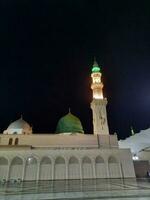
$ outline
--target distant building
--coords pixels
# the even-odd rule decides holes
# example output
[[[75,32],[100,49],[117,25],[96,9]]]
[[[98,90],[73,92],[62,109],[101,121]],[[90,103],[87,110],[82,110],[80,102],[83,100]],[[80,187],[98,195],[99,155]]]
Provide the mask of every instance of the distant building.
[[[150,128],[149,128],[145,130],[141,130],[139,133],[135,133],[133,134],[129,137],[123,140],[120,140],[119,143],[119,147],[122,148],[130,148],[133,156],[133,160],[135,155],[136,155],[138,160],[139,159],[141,160],[145,159],[150,161],[150,154],[148,153],[148,154],[145,152],[150,152],[149,151],[150,147]],[[135,158],[136,160],[136,157]]]
[[[119,143],[119,147],[123,149],[130,148],[132,153],[132,157],[134,161],[136,175],[139,177],[146,177],[150,172],[150,128],[149,128],[145,130],[141,130],[140,133],[135,133],[133,134],[129,137],[124,140],[120,140]]]
[[[57,134],[53,133],[45,134],[32,134],[32,128],[22,117],[16,121],[10,124],[0,137],[0,179],[4,181],[15,180],[20,180],[24,181],[31,180],[47,180],[70,179],[81,179],[104,178],[118,178],[135,177],[132,156],[129,149],[119,149],[117,137],[116,135],[109,135],[109,132],[107,120],[107,115],[106,111],[107,99],[103,97],[103,84],[101,81],[101,70],[95,59],[91,72],[92,81],[91,88],[93,92],[93,99],[91,104],[91,108],[93,113],[93,135],[87,135],[85,134],[80,120],[70,112],[59,120],[56,130]]]

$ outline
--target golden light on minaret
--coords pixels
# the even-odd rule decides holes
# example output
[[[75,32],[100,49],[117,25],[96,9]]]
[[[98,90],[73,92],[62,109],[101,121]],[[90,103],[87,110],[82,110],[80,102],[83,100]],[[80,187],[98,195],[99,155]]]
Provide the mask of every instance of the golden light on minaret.
[[[106,106],[107,104],[107,99],[103,97],[103,84],[101,80],[101,76],[102,76],[100,67],[98,65],[95,59],[94,58],[94,63],[92,67],[92,71],[91,76],[92,80],[91,87],[93,94],[93,98],[91,103],[91,107],[93,115],[93,131],[95,135],[99,134],[103,135],[107,135],[109,134],[107,118]]]
[[[91,77],[92,77],[92,81],[91,88],[93,92],[93,99],[103,99],[103,83],[101,81],[101,75],[100,68],[97,63],[95,59],[94,58],[94,63],[93,65]]]

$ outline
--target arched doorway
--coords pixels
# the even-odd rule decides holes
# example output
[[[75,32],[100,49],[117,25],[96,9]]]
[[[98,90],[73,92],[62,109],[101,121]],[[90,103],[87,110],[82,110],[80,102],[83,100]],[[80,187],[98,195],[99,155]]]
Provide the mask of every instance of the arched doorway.
[[[46,157],[44,157],[41,161],[40,165],[40,169],[39,180],[51,180],[52,178],[52,164],[50,158]]]
[[[89,178],[93,178],[93,172],[91,159],[88,157],[84,157],[82,161],[82,174],[83,178],[87,178],[88,179]]]
[[[54,179],[66,179],[66,170],[65,159],[61,157],[57,157],[55,161],[54,170]]]
[[[0,180],[6,179],[5,180],[7,179],[8,167],[8,160],[4,157],[0,157]]]
[[[37,159],[33,157],[28,157],[26,163],[25,169],[25,173],[24,180],[36,180],[37,178]]]
[[[8,145],[12,145],[13,140],[14,139],[10,138],[9,139]]]
[[[18,145],[19,139],[17,137],[15,140],[15,145]]]
[[[18,179],[22,179],[23,167],[23,160],[21,158],[17,157],[15,157],[12,161],[10,166],[9,179],[13,179],[17,180]]]
[[[108,160],[109,170],[109,174],[110,178],[117,178],[121,177],[120,172],[119,164],[116,158],[112,156],[110,156]]]
[[[69,159],[68,174],[69,179],[80,179],[80,171],[79,162],[77,158],[76,157],[72,157]]]
[[[104,160],[101,156],[97,156],[95,160],[95,164],[96,178],[106,178],[107,176],[106,171],[106,167],[104,161]]]

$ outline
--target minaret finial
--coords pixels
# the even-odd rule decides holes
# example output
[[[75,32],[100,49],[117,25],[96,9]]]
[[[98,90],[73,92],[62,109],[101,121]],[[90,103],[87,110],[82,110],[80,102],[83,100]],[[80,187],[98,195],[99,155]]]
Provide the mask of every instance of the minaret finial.
[[[96,60],[96,56],[94,56],[94,61],[93,66],[98,66],[98,64]]]
[[[94,55],[94,60],[92,68],[92,72],[100,72],[100,68],[96,60],[96,57]]]

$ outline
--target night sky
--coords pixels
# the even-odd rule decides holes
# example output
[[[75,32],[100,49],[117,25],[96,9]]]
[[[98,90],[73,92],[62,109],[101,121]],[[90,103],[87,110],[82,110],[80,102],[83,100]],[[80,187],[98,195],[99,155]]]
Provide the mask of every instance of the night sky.
[[[39,1],[25,0],[1,0],[0,3],[0,132],[7,128],[9,123],[18,119],[22,113],[24,119],[32,125],[34,132],[53,133],[59,118],[66,114],[70,106],[73,114],[79,117],[83,125],[85,133],[92,133],[92,113],[90,107],[90,103],[92,99],[92,93],[90,87],[91,82],[90,75],[94,56],[96,56],[98,62],[102,67],[104,87],[104,93],[108,100],[108,118],[111,135],[116,132],[120,138],[126,138],[130,133],[130,126],[132,126],[136,132],[150,127],[150,4],[145,1],[120,1],[80,0],[43,0]]]

